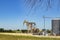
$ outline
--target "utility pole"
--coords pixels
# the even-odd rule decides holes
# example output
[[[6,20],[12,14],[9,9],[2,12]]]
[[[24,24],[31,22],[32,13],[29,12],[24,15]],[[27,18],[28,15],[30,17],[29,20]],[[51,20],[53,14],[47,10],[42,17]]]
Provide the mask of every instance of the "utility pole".
[[[45,31],[46,33],[45,24],[45,16],[43,16],[44,24],[44,33],[43,31],[44,35],[43,33],[44,37],[46,35]]]
[[[44,31],[45,29],[45,16],[43,16],[44,24]]]

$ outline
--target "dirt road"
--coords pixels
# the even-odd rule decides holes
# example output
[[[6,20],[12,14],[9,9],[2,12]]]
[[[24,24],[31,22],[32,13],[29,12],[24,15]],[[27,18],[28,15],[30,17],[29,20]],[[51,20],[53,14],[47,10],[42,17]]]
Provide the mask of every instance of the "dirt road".
[[[37,35],[27,34],[29,33],[25,34],[27,33],[0,33],[1,34],[5,35],[9,35],[20,36],[28,36],[39,37],[44,37],[55,38],[60,38],[60,36],[49,36]]]

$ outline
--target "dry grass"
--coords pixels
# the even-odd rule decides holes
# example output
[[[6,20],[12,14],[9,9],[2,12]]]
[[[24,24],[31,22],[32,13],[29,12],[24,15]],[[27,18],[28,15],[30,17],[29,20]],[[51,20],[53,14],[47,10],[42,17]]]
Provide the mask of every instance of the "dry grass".
[[[39,37],[27,36],[20,36],[8,35],[4,35],[0,34],[0,40],[60,40],[60,38],[55,38],[43,37]]]

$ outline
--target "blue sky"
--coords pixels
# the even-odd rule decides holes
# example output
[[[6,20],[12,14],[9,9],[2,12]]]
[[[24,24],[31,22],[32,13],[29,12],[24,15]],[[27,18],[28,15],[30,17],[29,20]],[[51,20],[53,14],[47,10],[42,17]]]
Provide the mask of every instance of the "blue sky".
[[[31,8],[27,7],[27,4],[26,6],[24,0],[0,0],[0,28],[11,29],[26,29],[26,26],[23,26],[23,21],[26,20],[31,21],[36,23],[36,27],[40,29],[44,28],[43,25],[44,25],[43,22],[44,24],[43,17],[43,16],[52,17],[60,17],[60,11],[58,7],[57,9],[57,1],[53,1],[55,2],[54,6],[52,3],[53,7],[51,8],[48,9],[50,10],[45,10],[46,6],[41,7],[37,6],[30,11],[30,9]],[[51,19],[47,19],[46,17],[46,29],[51,29]]]

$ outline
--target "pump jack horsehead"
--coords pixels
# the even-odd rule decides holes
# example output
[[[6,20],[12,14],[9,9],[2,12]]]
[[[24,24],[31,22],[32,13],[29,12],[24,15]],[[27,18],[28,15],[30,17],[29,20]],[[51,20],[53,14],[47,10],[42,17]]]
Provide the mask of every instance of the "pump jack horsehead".
[[[29,30],[30,30],[32,34],[32,29],[34,25],[35,27],[36,23],[34,22],[29,22],[26,20],[24,20],[23,25],[26,24],[28,32],[29,34]]]

